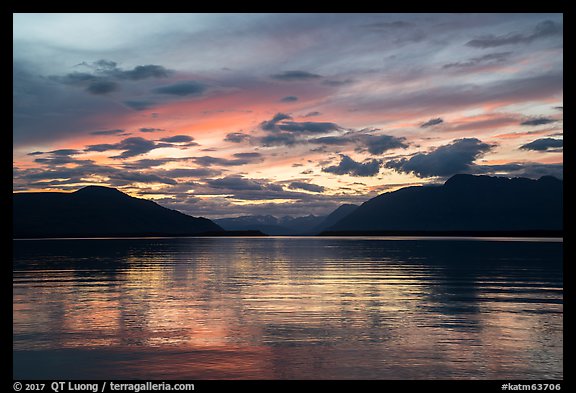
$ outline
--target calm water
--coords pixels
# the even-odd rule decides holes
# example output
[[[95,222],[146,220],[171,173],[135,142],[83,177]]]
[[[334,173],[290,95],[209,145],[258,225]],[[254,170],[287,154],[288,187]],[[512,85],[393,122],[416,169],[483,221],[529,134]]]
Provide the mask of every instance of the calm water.
[[[563,379],[563,309],[562,242],[543,241],[456,239],[273,238],[198,238],[55,240],[14,241],[13,286],[13,353],[15,378],[75,379],[527,379]]]

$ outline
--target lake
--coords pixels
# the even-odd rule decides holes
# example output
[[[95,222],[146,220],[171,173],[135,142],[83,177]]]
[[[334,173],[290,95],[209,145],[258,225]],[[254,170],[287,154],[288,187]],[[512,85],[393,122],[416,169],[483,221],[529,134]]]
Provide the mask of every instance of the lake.
[[[13,378],[18,379],[448,379],[563,379],[563,245],[561,239],[387,238],[262,237],[252,238],[193,238],[18,240],[13,242]]]

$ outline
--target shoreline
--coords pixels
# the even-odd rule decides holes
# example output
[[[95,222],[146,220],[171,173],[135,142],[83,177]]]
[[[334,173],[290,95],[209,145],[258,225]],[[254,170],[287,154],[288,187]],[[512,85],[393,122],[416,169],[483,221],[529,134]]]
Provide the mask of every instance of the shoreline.
[[[89,235],[52,235],[20,237],[16,237],[11,240],[56,240],[121,239],[154,239],[177,238],[205,238],[228,237],[265,238],[381,238],[383,237],[400,239],[423,238],[478,239],[508,239],[513,238],[536,239],[550,239],[563,240],[563,231],[326,231],[319,234],[309,235],[294,234],[290,235],[268,235],[258,231],[228,231],[224,232],[193,234],[130,234],[108,235],[101,234]]]

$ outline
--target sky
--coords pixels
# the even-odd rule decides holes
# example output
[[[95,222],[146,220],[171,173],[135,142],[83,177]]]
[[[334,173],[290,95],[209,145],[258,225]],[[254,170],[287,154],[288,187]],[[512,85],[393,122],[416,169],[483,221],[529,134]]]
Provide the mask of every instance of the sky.
[[[13,191],[73,191],[88,185],[105,185],[191,215],[217,218],[259,214],[300,216],[328,214],[343,203],[359,204],[379,194],[412,185],[438,184],[457,173],[536,178],[547,175],[563,178],[563,14],[356,14],[247,14],[29,14],[13,14]]]

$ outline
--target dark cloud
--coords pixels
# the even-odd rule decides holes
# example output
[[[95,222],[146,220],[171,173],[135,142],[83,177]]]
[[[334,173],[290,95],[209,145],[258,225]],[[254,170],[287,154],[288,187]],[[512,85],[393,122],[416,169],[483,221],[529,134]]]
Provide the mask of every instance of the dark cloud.
[[[81,72],[75,72],[62,76],[50,76],[49,79],[56,82],[67,85],[79,87],[83,87],[88,92],[95,95],[104,95],[119,90],[120,86],[118,83],[108,78],[87,73]]]
[[[163,78],[169,76],[170,71],[159,65],[147,65],[137,66],[131,70],[124,70],[118,67],[117,62],[102,59],[92,63],[82,62],[77,66],[83,66],[91,70],[91,72],[74,72],[61,76],[54,75],[49,77],[49,79],[63,84],[82,87],[88,92],[95,95],[105,95],[120,89],[120,85],[117,81],[128,80],[135,81],[152,78]]]
[[[276,113],[272,119],[264,121],[260,123],[260,128],[265,131],[277,131],[277,123],[284,120],[293,119],[290,115],[282,113]]]
[[[318,185],[304,182],[294,181],[296,182],[291,182],[288,188],[293,189],[300,189],[317,193],[320,193],[325,191],[325,187]]]
[[[399,172],[412,173],[420,177],[443,176],[450,176],[457,173],[468,172],[476,159],[492,149],[493,145],[487,144],[475,138],[463,138],[458,139],[447,145],[441,146],[428,153],[419,153],[408,159],[404,158],[388,161],[385,165],[386,168],[394,169]]]
[[[83,66],[92,70],[92,76],[97,77],[107,77],[119,80],[130,80],[135,81],[152,78],[166,78],[173,72],[160,65],[139,65],[130,70],[124,70],[118,66],[116,62],[109,60],[102,59],[92,63],[83,62],[77,65],[79,66]]]
[[[35,182],[37,186],[53,185],[62,188],[67,185],[76,185],[76,188],[86,183],[86,179],[95,176],[105,179],[98,181],[114,186],[125,185],[133,183],[159,183],[173,185],[177,184],[174,179],[148,171],[133,171],[107,166],[96,165],[93,161],[87,160],[75,160],[76,167],[67,167],[61,166],[69,162],[61,162],[54,160],[50,162],[45,162],[48,168],[34,168],[18,171],[14,178],[15,182],[24,182],[28,184]],[[69,157],[54,157],[57,158],[71,158]]]
[[[117,64],[118,66],[118,63],[114,61],[103,59],[101,59],[89,64],[88,62],[84,61],[78,64],[77,66],[83,66],[91,69],[95,69],[98,72],[105,73],[113,71],[118,69]]]
[[[174,185],[178,183],[172,178],[159,176],[155,174],[146,173],[138,172],[133,172],[117,171],[109,175],[109,180],[112,185],[124,185],[134,183],[161,183],[165,184]]]
[[[86,87],[86,91],[92,94],[98,95],[102,95],[110,93],[119,90],[120,86],[119,84],[113,81],[102,80],[100,81],[92,82]]]
[[[560,111],[563,111],[563,106],[556,106],[554,107],[553,108]]]
[[[364,144],[368,150],[370,154],[375,155],[381,154],[386,151],[398,148],[406,149],[408,146],[407,142],[405,144],[406,138],[402,137],[397,137],[389,135],[366,135],[362,140]]]
[[[479,48],[485,48],[496,47],[506,45],[527,44],[539,39],[552,36],[561,36],[563,32],[562,25],[553,21],[547,20],[536,25],[531,31],[522,33],[512,33],[498,36],[490,35],[481,36],[466,43],[467,46]]]
[[[88,164],[94,162],[91,160],[80,160],[73,158],[69,156],[50,156],[52,157],[38,158],[33,161],[40,164],[55,166],[53,165],[79,164]]]
[[[333,173],[339,175],[347,174],[351,176],[366,177],[376,176],[379,172],[382,161],[374,159],[364,161],[363,163],[357,162],[348,156],[342,154],[339,164],[335,166],[330,166],[322,169],[323,172]]]
[[[307,143],[337,146],[342,146],[354,143],[359,146],[356,150],[361,151],[365,148],[371,155],[378,155],[383,153],[386,151],[398,148],[407,148],[406,138],[387,135],[374,135],[363,130],[358,132],[352,131],[340,136],[331,136],[309,139]],[[371,131],[380,131],[376,129]]]
[[[303,116],[304,117],[312,117],[321,115],[321,113],[317,111],[314,111],[310,112]]]
[[[210,166],[214,165],[221,166],[240,166],[262,161],[262,156],[258,153],[237,153],[233,155],[236,158],[232,159],[228,159],[216,157],[209,156],[195,157],[191,158],[196,164],[204,166]]]
[[[541,117],[540,118],[536,118],[527,120],[520,123],[520,125],[529,126],[534,126],[547,124],[552,123],[557,121],[549,118]]]
[[[326,133],[343,129],[335,123],[327,122],[295,122],[291,121],[289,122],[283,122],[277,125],[278,128],[283,131],[299,133]]]
[[[420,125],[420,128],[426,128],[443,123],[443,119],[441,118],[433,118],[424,123]]]
[[[515,173],[517,174],[515,175],[537,179],[543,176],[553,176],[559,179],[563,179],[563,164],[552,164],[530,163],[523,163],[521,169]]]
[[[48,152],[51,154],[59,156],[66,156],[82,154],[82,151],[75,149],[57,149],[59,150],[55,150]]]
[[[50,76],[49,79],[60,82],[65,84],[74,85],[84,85],[88,83],[101,80],[101,78],[95,75],[89,73],[81,72],[73,72],[62,76]]]
[[[90,145],[86,146],[85,151],[88,152],[103,152],[111,150],[115,150],[117,145],[113,144],[97,144],[93,145]]]
[[[442,68],[447,69],[454,68],[459,69],[463,69],[475,67],[488,64],[492,64],[501,63],[507,61],[513,52],[502,52],[487,54],[482,56],[469,58],[469,59],[463,62],[457,62],[445,64]]]
[[[195,81],[184,81],[164,86],[153,89],[153,92],[160,94],[180,96],[199,96],[203,94],[206,90],[207,86],[199,82]]]
[[[286,132],[279,132],[281,133],[276,133],[264,136],[258,139],[261,145],[266,147],[277,146],[292,146],[299,142],[299,141],[294,134]]]
[[[117,69],[118,70],[112,74],[120,79],[139,80],[151,78],[164,78],[168,77],[172,72],[162,66],[158,65],[140,65],[131,70],[124,71]]]
[[[348,85],[355,83],[355,81],[353,79],[349,78],[348,79],[340,80],[331,79],[329,80],[325,80],[321,83],[324,85],[335,87],[338,87]]]
[[[45,155],[45,157],[38,158],[34,159],[34,162],[44,165],[52,166],[56,166],[70,164],[74,164],[78,165],[89,164],[93,162],[92,160],[83,160],[77,159],[71,156],[79,155],[83,153],[82,151],[74,149],[60,149],[47,152],[35,152],[27,154],[32,156]]]
[[[114,144],[99,144],[87,146],[84,151],[89,152],[102,152],[112,150],[122,150],[122,153],[116,156],[110,157],[123,159],[143,154],[160,147],[167,147],[171,145],[161,145],[149,140],[139,137],[131,137],[125,139],[118,143]]]
[[[496,165],[474,165],[473,170],[474,174],[481,174],[496,175],[500,176],[504,175],[512,177],[525,177],[535,179],[537,179],[543,176],[553,176],[562,179],[563,177],[563,164],[545,164],[533,162],[513,162],[509,163]]]
[[[115,158],[120,158],[122,159],[132,157],[146,153],[150,151],[159,147],[152,141],[147,140],[143,138],[137,137],[132,137],[126,139],[115,145],[115,150],[123,150],[119,155],[112,157]]]
[[[114,135],[123,134],[124,132],[124,130],[120,129],[114,129],[112,130],[103,130],[90,132],[91,135]]]
[[[240,132],[234,132],[232,133],[228,133],[225,138],[224,141],[236,143],[241,143],[245,141],[250,140],[251,136],[248,134]]]
[[[122,165],[122,168],[130,170],[135,170],[149,174],[154,174],[161,177],[174,179],[179,178],[203,178],[217,176],[223,172],[219,170],[211,168],[188,168],[160,169],[155,169],[166,164],[187,161],[191,159],[187,157],[171,157],[173,158],[151,159],[143,159],[132,162],[127,162]]]
[[[332,146],[343,146],[351,144],[355,144],[359,146],[358,150],[367,149],[370,154],[376,155],[395,148],[406,148],[408,145],[404,137],[397,137],[389,135],[375,135],[368,133],[372,131],[381,131],[376,129],[368,131],[364,130],[356,131],[349,131],[343,135],[325,136],[306,139],[300,136],[303,135],[317,133],[326,133],[336,131],[342,131],[341,127],[334,123],[321,123],[305,122],[301,123],[291,122],[277,124],[277,128],[283,130],[288,129],[291,133],[286,132],[276,133],[260,138],[258,140],[266,146],[280,146],[278,145],[292,146],[298,143],[303,144],[308,143],[310,144]],[[313,151],[325,151],[321,148]]]
[[[39,151],[34,151],[36,152],[27,153],[28,156],[32,156],[45,154],[45,152]]]
[[[286,71],[278,74],[274,74],[270,76],[271,78],[284,81],[307,81],[317,79],[322,77],[316,74],[311,73],[306,71],[296,70],[289,70],[291,71]]]
[[[262,183],[253,179],[249,179],[239,176],[230,176],[222,178],[216,179],[211,179],[206,181],[207,184],[214,188],[232,190],[237,190],[241,191],[250,190],[263,190],[264,188]]]
[[[84,151],[91,152],[96,152],[101,153],[105,151],[112,150],[118,150],[116,149],[118,145],[119,144],[105,143],[100,143],[96,145],[88,145],[84,150]]]
[[[289,102],[293,102],[298,101],[299,98],[296,96],[285,96],[279,101],[288,103]]]
[[[563,139],[545,138],[541,138],[528,143],[521,146],[520,149],[529,150],[540,151],[544,151],[561,152],[563,148]]]
[[[309,143],[316,144],[331,145],[338,146],[343,146],[349,144],[354,140],[348,136],[327,136],[325,137],[313,138],[308,140],[307,142]]]
[[[58,75],[49,76],[48,79],[64,84],[68,85],[84,87],[91,83],[100,81],[105,79],[89,73],[81,72],[73,72],[62,76],[56,76]]]
[[[274,132],[284,131],[285,133],[289,132],[305,134],[326,133],[343,129],[335,123],[327,122],[302,122],[286,121],[293,119],[290,115],[282,113],[276,113],[272,119],[264,121],[260,123],[260,128],[265,131]],[[267,143],[277,144],[276,141],[288,141],[292,145],[296,138],[289,138],[284,135],[280,138],[266,138]]]
[[[162,132],[166,131],[164,129],[154,128],[140,128],[139,131],[145,133]]]
[[[145,110],[154,107],[157,103],[153,101],[147,100],[125,100],[127,101],[123,101],[123,104],[134,110],[139,111]]]
[[[262,158],[262,154],[255,152],[247,152],[245,153],[236,153],[232,155],[235,157],[241,159],[258,159]]]
[[[164,138],[161,138],[160,141],[172,143],[182,143],[191,142],[195,139],[193,137],[186,135],[177,135],[173,136]]]
[[[79,178],[81,176],[88,174],[84,167],[67,168],[65,167],[58,167],[54,169],[34,168],[21,170],[15,175],[15,180],[38,181],[42,180],[65,179]],[[95,167],[94,165],[89,167]]]

